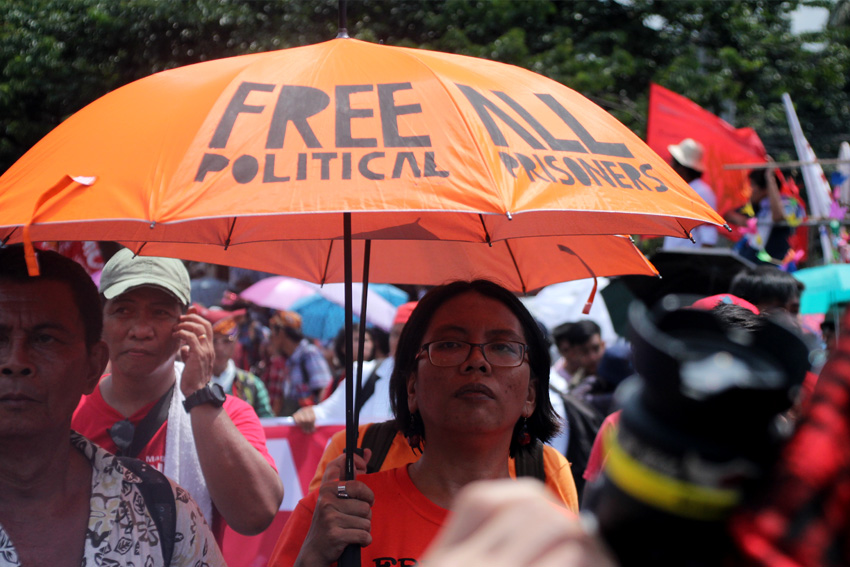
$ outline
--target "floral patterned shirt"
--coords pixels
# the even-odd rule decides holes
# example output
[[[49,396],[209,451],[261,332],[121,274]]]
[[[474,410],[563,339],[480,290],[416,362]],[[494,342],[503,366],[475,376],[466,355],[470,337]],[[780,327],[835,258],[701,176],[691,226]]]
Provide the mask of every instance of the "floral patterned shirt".
[[[89,519],[81,567],[165,567],[159,533],[138,486],[143,480],[122,466],[117,458],[72,430],[70,443],[92,463],[92,480]],[[175,567],[214,567],[226,565],[212,533],[196,503],[186,491],[169,479],[175,497],[176,511],[176,526],[174,548],[170,566]],[[9,536],[0,524],[0,567],[17,567],[21,565],[19,556]]]

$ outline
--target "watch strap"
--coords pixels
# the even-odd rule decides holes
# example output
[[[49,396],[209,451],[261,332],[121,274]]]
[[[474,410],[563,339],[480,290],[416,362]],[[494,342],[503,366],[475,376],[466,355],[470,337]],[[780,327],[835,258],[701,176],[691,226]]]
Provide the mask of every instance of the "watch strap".
[[[198,390],[186,398],[183,402],[185,411],[188,412],[195,407],[204,404],[210,404],[216,407],[222,407],[225,398],[218,399],[211,389],[214,387],[218,387],[221,391],[221,386],[212,383],[208,383],[202,388]]]

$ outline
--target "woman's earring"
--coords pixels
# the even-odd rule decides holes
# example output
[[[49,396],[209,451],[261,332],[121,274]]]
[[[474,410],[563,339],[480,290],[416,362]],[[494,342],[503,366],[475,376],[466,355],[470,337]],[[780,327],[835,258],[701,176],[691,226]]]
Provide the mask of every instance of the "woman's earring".
[[[410,423],[408,433],[406,437],[408,443],[413,450],[419,450],[421,453],[421,448],[422,438],[420,432],[417,430],[419,429],[415,419],[414,414],[410,414]]]
[[[523,416],[523,422],[522,427],[518,435],[518,441],[519,445],[524,446],[529,445],[531,441],[531,437],[528,428],[527,422],[527,418]]]

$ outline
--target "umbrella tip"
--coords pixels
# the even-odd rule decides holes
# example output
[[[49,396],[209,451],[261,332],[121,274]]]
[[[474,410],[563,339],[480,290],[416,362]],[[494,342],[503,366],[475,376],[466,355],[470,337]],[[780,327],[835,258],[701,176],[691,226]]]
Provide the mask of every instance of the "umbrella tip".
[[[727,224],[724,224],[723,227],[724,228],[729,232],[732,232],[732,228]]]
[[[340,28],[336,37],[336,39],[347,39],[351,37],[348,34],[347,29],[343,28]]]

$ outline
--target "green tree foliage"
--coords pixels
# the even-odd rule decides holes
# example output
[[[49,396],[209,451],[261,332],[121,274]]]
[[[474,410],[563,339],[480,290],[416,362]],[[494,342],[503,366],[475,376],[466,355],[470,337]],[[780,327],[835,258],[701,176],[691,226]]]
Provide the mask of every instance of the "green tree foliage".
[[[790,32],[790,13],[801,4],[828,6],[836,12],[847,10],[844,0],[741,0],[734,2],[706,0],[353,0],[347,3],[347,29],[352,38],[466,54],[518,65],[548,76],[590,97],[639,134],[644,135],[649,82],[656,82],[729,119],[736,126],[754,126],[775,158],[793,157],[793,147],[779,96],[789,91],[810,142],[822,157],[835,155],[839,141],[850,139],[850,84],[850,40],[846,18],[837,17],[825,32],[798,38]],[[334,38],[338,25],[338,0],[0,0],[0,172],[58,123],[89,102],[123,84],[160,70],[210,59],[313,43]]]

